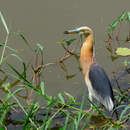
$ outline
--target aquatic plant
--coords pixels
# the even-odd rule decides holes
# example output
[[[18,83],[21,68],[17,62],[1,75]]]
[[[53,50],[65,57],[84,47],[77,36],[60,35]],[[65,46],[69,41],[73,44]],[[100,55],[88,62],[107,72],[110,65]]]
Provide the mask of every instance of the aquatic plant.
[[[5,96],[0,100],[0,129],[7,129],[10,123],[15,126],[20,125],[23,130],[33,129],[42,130],[55,129],[64,130],[69,129],[76,130],[80,129],[83,130],[87,128],[110,129],[121,129],[119,128],[127,129],[128,125],[126,124],[130,118],[129,110],[130,108],[130,104],[126,105],[122,104],[126,101],[129,102],[130,98],[127,90],[122,90],[119,85],[118,86],[118,91],[116,88],[114,91],[116,94],[116,99],[118,103],[118,107],[115,108],[115,110],[121,110],[119,115],[119,119],[115,120],[115,119],[109,116],[98,106],[95,103],[91,102],[87,95],[83,93],[82,101],[78,102],[75,97],[70,94],[66,92],[60,93],[55,97],[46,94],[46,88],[45,84],[43,80],[41,81],[40,77],[45,68],[51,65],[58,64],[63,71],[67,73],[67,67],[63,62],[72,56],[79,60],[79,55],[76,51],[79,46],[80,42],[74,43],[77,39],[62,40],[61,42],[57,42],[64,48],[63,56],[56,59],[56,61],[44,64],[43,59],[44,46],[38,43],[34,52],[34,59],[35,63],[32,67],[33,72],[32,81],[28,79],[27,75],[27,71],[29,68],[29,64],[26,64],[22,58],[17,54],[17,50],[11,47],[7,44],[10,33],[11,33],[3,16],[2,12],[0,12],[0,18],[3,24],[7,34],[5,39],[5,43],[1,43],[0,47],[3,48],[2,53],[0,60],[0,65],[2,65],[5,61],[12,73],[6,74],[1,66],[0,70],[5,77],[0,80],[0,89],[5,92]],[[18,69],[9,63],[8,64],[8,54],[6,57],[5,52],[7,48],[12,52],[9,56],[13,56],[21,63],[22,67],[22,72],[19,72]],[[126,17],[128,22],[130,16],[129,12],[123,12],[120,17],[118,17],[116,21],[109,26],[109,31],[114,30],[119,23]],[[28,97],[23,97],[27,100],[27,104],[21,103],[17,95],[24,91],[29,90]],[[33,49],[26,38],[23,33],[18,33],[15,35],[23,39],[24,43],[33,51]],[[86,108],[90,107],[90,104],[92,104],[94,110],[89,113],[86,112]],[[67,79],[74,78],[75,74],[65,76]],[[20,119],[18,118],[12,119],[14,114],[20,117]],[[13,79],[12,83],[8,79],[10,75]],[[89,104],[85,104],[85,99],[88,99]],[[11,89],[18,85],[20,88]],[[39,95],[40,97],[40,101],[36,100]],[[40,58],[40,66],[38,61]],[[23,115],[24,116],[19,116],[19,114]],[[78,71],[81,71],[80,67]]]

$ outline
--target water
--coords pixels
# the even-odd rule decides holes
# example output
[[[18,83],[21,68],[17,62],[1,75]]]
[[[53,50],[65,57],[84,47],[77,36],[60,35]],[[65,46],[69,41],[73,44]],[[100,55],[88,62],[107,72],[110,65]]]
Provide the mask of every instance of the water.
[[[122,0],[106,0],[108,1],[101,0],[99,1],[79,0],[24,0],[20,1],[16,0],[11,1],[0,0],[0,9],[4,15],[9,28],[13,32],[22,32],[25,36],[29,42],[33,49],[34,47],[35,49],[37,42],[44,46],[44,63],[54,62],[59,57],[63,56],[63,49],[56,43],[62,40],[72,38],[72,36],[65,35],[62,33],[66,30],[81,26],[88,26],[94,30],[95,36],[96,56],[96,60],[105,70],[110,78],[112,78],[112,72],[120,72],[124,69],[122,62],[127,58],[121,58],[113,62],[112,61],[108,52],[105,46],[106,43],[104,42],[107,38],[105,32],[109,24],[124,10],[130,11],[130,0],[120,1]],[[80,96],[84,92],[85,86],[83,74],[79,70],[79,63],[76,59],[72,57],[64,62],[68,72],[64,72],[58,65],[53,65],[46,68],[43,72],[41,80],[45,81],[45,92],[50,95],[56,95],[60,92],[68,92],[75,96]],[[32,66],[34,62],[34,54],[27,46],[21,38],[17,36],[12,34],[9,38],[8,44],[9,46],[18,50],[18,54],[26,63],[30,63]],[[21,72],[22,64],[14,57],[9,56],[7,60],[8,62]],[[6,33],[2,24],[0,20],[0,43],[3,43],[5,40]],[[123,26],[124,30],[120,33],[125,37],[128,31],[128,26]],[[30,67],[28,70],[28,79],[31,79],[33,72]],[[3,64],[6,71],[12,73],[7,65]],[[67,75],[77,75],[72,78],[68,80],[66,78]],[[0,98],[4,97],[5,93],[0,89]],[[14,126],[10,123],[9,129],[14,129]],[[125,77],[123,81],[129,81],[129,77]],[[121,80],[122,87],[128,86],[123,84]],[[79,38],[76,34],[73,38]],[[13,82],[10,76],[9,81]],[[7,51],[8,54],[13,52]],[[25,101],[19,100],[24,102],[20,104],[24,104]],[[2,73],[1,79],[4,77]],[[15,116],[11,115],[16,119]],[[23,94],[26,96],[26,93]],[[78,49],[78,53],[80,52]],[[17,127],[18,130],[21,126],[19,128]]]
[[[11,31],[22,32],[29,41],[31,46],[35,47],[37,43],[41,44],[45,47],[44,54],[44,63],[53,62],[58,58],[63,55],[63,49],[56,43],[66,38],[73,38],[70,36],[66,36],[62,33],[66,30],[85,25],[93,29],[95,33],[96,49],[96,60],[105,70],[111,79],[113,70],[117,72],[123,68],[122,64],[118,64],[125,59],[117,60],[119,61],[111,62],[110,55],[106,49],[104,40],[106,40],[106,36],[105,32],[109,24],[124,10],[129,10],[130,0],[121,1],[117,0],[113,1],[113,0],[106,1],[102,0],[98,1],[68,0],[54,0],[56,1],[48,0],[41,0],[35,1],[30,0],[26,1],[27,0],[17,1],[18,0],[11,1],[7,1],[1,0],[0,8],[4,16]],[[66,73],[62,70],[56,65],[48,67],[43,73],[42,79],[45,83],[46,92],[50,95],[57,95],[58,92],[62,92],[66,91],[76,96],[81,94],[85,87],[84,81],[82,73],[78,71],[79,63],[73,58],[72,58],[65,61],[68,71],[68,75],[77,74],[74,78],[67,80],[65,79]],[[33,65],[33,53],[29,49],[24,43],[23,40],[15,36],[10,36],[8,43],[8,45],[17,49],[19,54],[27,64],[29,60]],[[13,56],[7,60],[19,70],[21,69],[20,63]],[[4,42],[6,32],[2,26],[2,24],[0,21],[0,43]],[[128,33],[126,29],[124,33]],[[78,36],[73,36],[74,37],[78,38]]]

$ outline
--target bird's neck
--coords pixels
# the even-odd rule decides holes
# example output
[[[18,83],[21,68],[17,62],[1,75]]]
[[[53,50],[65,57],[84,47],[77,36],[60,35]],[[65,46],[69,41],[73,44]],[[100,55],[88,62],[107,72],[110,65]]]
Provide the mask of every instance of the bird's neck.
[[[83,70],[83,73],[86,74],[88,72],[89,68],[94,61],[93,55],[93,51],[94,41],[93,34],[89,34],[89,36],[87,36],[86,35],[85,40],[81,48],[80,61],[81,66]]]

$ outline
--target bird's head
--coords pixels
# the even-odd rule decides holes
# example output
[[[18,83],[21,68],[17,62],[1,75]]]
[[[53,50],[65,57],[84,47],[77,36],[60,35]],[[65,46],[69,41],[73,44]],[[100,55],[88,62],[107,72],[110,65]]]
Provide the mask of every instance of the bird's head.
[[[66,31],[64,31],[64,34],[82,34],[86,36],[88,36],[93,33],[92,29],[86,26],[82,26],[84,27],[81,27],[74,29]]]

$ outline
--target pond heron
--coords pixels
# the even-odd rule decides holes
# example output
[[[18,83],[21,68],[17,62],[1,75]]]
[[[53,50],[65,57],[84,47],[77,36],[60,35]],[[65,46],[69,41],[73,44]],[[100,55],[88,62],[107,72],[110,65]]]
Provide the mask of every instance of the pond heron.
[[[84,35],[84,41],[81,48],[80,59],[80,64],[83,71],[85,82],[88,88],[89,96],[89,98],[92,102],[94,98],[95,99],[102,104],[103,104],[108,111],[112,111],[114,107],[114,99],[112,87],[109,79],[107,75],[102,67],[96,63],[95,64],[94,55],[94,38],[92,29],[86,26],[82,27],[80,27],[76,29],[65,31],[64,34],[79,34],[77,33]],[[90,109],[91,111],[92,109],[92,104]]]

